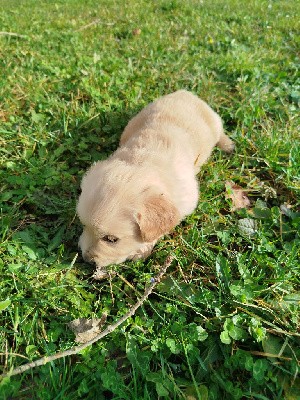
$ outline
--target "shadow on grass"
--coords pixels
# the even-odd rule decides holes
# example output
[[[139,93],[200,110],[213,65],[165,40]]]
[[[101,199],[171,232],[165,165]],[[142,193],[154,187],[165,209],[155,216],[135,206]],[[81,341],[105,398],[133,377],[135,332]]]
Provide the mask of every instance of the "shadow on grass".
[[[74,119],[74,123],[69,123],[67,132],[64,132],[63,115],[51,127],[51,131],[55,133],[48,136],[48,140],[36,144],[33,154],[27,159],[22,159],[13,171],[8,171],[6,185],[6,193],[7,199],[3,205],[4,218],[3,223],[7,227],[8,237],[12,236],[12,240],[17,243],[30,259],[46,262],[56,258],[59,252],[61,259],[70,263],[78,250],[77,244],[81,229],[80,223],[76,215],[76,204],[80,189],[80,183],[82,176],[93,162],[107,158],[118,146],[120,136],[129,119],[139,110],[123,110],[119,109],[112,112],[101,112],[88,119],[82,117]],[[55,258],[50,256],[55,254]]]

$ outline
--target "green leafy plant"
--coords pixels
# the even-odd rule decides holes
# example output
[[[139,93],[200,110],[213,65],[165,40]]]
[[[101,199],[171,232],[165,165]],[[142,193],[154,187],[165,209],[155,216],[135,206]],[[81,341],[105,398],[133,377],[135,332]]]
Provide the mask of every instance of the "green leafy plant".
[[[300,176],[298,42],[299,1],[222,2],[176,1],[169,2],[72,0],[51,2],[3,0],[1,4],[0,61],[0,181],[0,357],[1,371],[6,372],[29,361],[70,348],[74,345],[74,336],[67,324],[77,318],[99,318],[105,311],[108,325],[127,312],[169,254],[174,256],[172,267],[146,303],[117,330],[75,356],[55,361],[0,382],[0,399],[180,399],[277,399],[293,400],[299,398],[299,351],[300,247],[299,180]],[[236,153],[228,158],[216,150],[199,174],[200,200],[196,211],[157,244],[152,255],[145,261],[129,262],[112,267],[111,280],[100,282],[92,280],[92,269],[79,258],[77,244],[81,229],[75,212],[82,174],[94,161],[105,158],[115,149],[124,126],[135,113],[155,98],[180,88],[186,88],[201,96],[222,116],[225,128],[236,144]],[[245,191],[250,203],[247,209],[234,209],[226,184],[229,180]]]

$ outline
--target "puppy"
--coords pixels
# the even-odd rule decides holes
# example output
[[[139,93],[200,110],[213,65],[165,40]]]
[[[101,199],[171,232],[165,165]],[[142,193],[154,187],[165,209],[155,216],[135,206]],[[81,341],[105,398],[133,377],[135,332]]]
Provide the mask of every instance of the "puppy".
[[[198,201],[198,185],[196,176],[201,166],[208,158],[216,145],[226,152],[231,152],[234,148],[234,143],[224,134],[220,117],[203,101],[189,92],[181,90],[156,100],[145,108],[130,121],[121,136],[119,148],[106,160],[95,163],[84,176],[81,185],[82,192],[77,205],[77,212],[84,227],[79,243],[85,261],[97,263],[94,278],[101,279],[107,276],[105,267],[110,264],[117,264],[129,259],[133,260],[148,257],[158,239],[166,234],[195,209]]]

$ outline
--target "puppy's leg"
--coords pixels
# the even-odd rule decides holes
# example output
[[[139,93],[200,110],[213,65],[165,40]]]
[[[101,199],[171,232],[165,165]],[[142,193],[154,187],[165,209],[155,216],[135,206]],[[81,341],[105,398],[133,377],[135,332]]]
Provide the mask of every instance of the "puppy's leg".
[[[222,132],[222,133],[218,142],[217,141],[217,145],[219,148],[227,153],[229,153],[233,152],[234,148],[235,148],[235,144],[234,143],[226,134]]]

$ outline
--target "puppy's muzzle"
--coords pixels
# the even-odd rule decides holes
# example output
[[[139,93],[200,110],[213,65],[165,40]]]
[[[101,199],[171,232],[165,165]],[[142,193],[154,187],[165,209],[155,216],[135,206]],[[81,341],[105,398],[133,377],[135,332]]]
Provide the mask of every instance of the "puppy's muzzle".
[[[84,261],[92,264],[96,264],[95,257],[95,255],[91,252],[89,250],[84,253],[82,253],[82,257]]]

